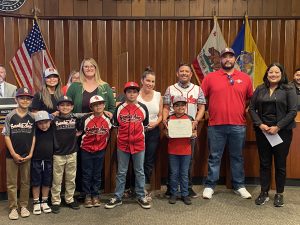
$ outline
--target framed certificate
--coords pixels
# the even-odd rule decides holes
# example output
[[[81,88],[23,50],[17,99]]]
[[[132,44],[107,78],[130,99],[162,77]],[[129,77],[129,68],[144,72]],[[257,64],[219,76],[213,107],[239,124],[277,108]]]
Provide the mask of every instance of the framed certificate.
[[[172,120],[168,121],[168,134],[170,138],[184,138],[191,137],[192,135],[192,121],[189,119],[174,119],[176,120]]]

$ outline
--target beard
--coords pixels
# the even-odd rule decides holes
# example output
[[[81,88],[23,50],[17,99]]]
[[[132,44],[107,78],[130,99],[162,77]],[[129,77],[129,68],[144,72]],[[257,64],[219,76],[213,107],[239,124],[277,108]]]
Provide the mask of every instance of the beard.
[[[223,70],[228,71],[234,68],[234,63],[230,63],[230,65],[225,65],[229,62],[223,63],[221,61],[221,66]]]

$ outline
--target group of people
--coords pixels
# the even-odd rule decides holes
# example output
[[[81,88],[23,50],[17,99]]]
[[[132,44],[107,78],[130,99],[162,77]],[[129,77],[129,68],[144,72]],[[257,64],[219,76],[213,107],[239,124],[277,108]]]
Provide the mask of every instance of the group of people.
[[[292,130],[295,126],[294,118],[297,112],[297,92],[299,105],[300,71],[296,71],[293,83],[289,83],[282,64],[274,63],[269,66],[263,78],[263,83],[253,91],[252,81],[250,77],[234,68],[236,57],[232,48],[225,48],[221,53],[221,69],[206,75],[200,86],[190,83],[193,73],[190,64],[180,64],[176,74],[179,82],[168,87],[163,97],[155,89],[155,73],[148,67],[141,76],[141,88],[136,82],[130,81],[125,84],[123,98],[116,105],[112,90],[108,84],[101,79],[98,66],[93,58],[83,59],[78,73],[74,72],[70,77],[69,82],[62,91],[59,73],[53,68],[46,69],[44,73],[44,83],[42,89],[34,95],[26,88],[20,88],[16,93],[17,108],[7,115],[3,132],[8,150],[6,162],[7,176],[7,189],[9,205],[9,219],[16,219],[29,216],[28,204],[30,185],[32,186],[33,204],[33,214],[50,213],[59,213],[61,204],[61,189],[64,176],[65,188],[65,202],[72,210],[81,208],[74,198],[76,184],[85,197],[84,206],[88,208],[100,206],[100,197],[101,175],[106,147],[109,140],[111,127],[117,127],[117,164],[116,187],[114,195],[105,205],[108,210],[122,204],[129,161],[132,160],[135,179],[135,192],[138,204],[145,209],[151,208],[151,199],[146,196],[151,191],[150,180],[156,157],[156,151],[160,141],[160,131],[159,124],[163,123],[164,131],[168,139],[168,152],[169,164],[167,190],[170,204],[175,204],[179,196],[186,205],[192,204],[191,198],[199,197],[192,187],[192,171],[193,157],[197,140],[197,125],[203,117],[206,107],[209,115],[208,134],[209,157],[208,162],[208,174],[202,196],[206,199],[211,199],[219,178],[221,159],[226,145],[228,147],[234,192],[246,199],[252,198],[245,185],[243,150],[246,137],[246,111],[248,107],[252,119],[257,141],[260,165],[261,192],[254,202],[259,206],[269,200],[269,195],[272,161],[274,154],[276,185],[276,193],[274,199],[274,206],[284,206],[283,196],[286,172],[286,160],[292,138]],[[177,120],[191,121],[191,137],[170,137],[169,124]],[[268,135],[279,135],[283,142],[272,147],[268,140]],[[17,188],[18,169],[20,169],[20,194],[19,201],[20,211],[18,211]],[[47,204],[50,189],[52,207]]]

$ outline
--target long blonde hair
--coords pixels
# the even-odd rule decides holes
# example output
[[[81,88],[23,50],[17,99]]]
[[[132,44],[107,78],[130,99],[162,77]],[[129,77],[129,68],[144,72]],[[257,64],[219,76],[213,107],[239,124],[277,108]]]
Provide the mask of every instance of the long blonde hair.
[[[94,67],[95,65],[95,79],[96,83],[100,86],[104,84],[106,84],[106,82],[104,82],[101,78],[98,65],[96,61],[92,58],[85,58],[81,63],[79,72],[80,76],[80,82],[83,83],[86,81],[85,75],[83,71],[83,67],[85,62],[87,61],[91,63]]]
[[[41,95],[40,97],[43,102],[48,108],[53,109],[57,106],[54,106],[51,100],[51,95],[48,89],[46,84],[45,79],[44,79],[42,87],[40,94]],[[59,76],[58,77],[58,83],[55,88],[54,96],[57,101],[62,95],[63,95],[61,91],[61,80]]]

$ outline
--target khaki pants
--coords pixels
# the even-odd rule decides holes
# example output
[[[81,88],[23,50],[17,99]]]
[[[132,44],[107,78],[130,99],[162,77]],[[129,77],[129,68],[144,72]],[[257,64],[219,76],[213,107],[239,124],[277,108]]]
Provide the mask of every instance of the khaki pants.
[[[7,190],[9,209],[18,209],[17,196],[18,175],[18,171],[20,171],[20,188],[19,203],[20,207],[27,207],[28,205],[29,196],[30,188],[30,167],[31,161],[29,160],[25,162],[20,164],[16,164],[13,159],[7,158],[6,161],[6,168],[7,186]]]
[[[64,173],[65,173],[65,200],[67,204],[68,204],[74,201],[75,183],[76,174],[77,160],[77,154],[76,152],[68,155],[54,155],[53,158],[53,179],[51,191],[52,197],[52,204],[57,205],[61,204],[61,197],[60,197],[62,181]]]

